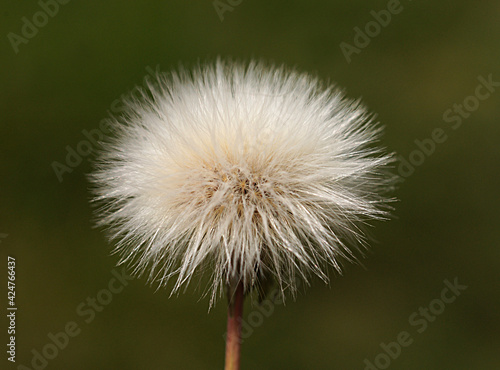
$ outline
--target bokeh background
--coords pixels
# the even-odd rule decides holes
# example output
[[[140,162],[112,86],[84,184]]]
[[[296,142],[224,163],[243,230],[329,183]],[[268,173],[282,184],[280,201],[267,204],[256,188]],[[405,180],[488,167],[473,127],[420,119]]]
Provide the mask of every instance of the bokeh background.
[[[442,128],[448,137],[399,185],[393,221],[376,224],[372,232],[376,240],[362,266],[348,266],[343,277],[332,275],[330,287],[316,280],[293,301],[273,307],[272,314],[260,321],[253,307],[245,306],[245,318],[256,322],[242,346],[242,369],[365,369],[365,358],[373,362],[382,351],[380,344],[392,342],[404,330],[414,339],[387,367],[391,369],[500,369],[499,188],[500,148],[499,144],[500,88],[490,94],[455,131],[442,114],[475,93],[479,75],[500,82],[500,2],[401,0],[400,11],[348,62],[339,45],[344,42],[354,46],[355,27],[362,29],[375,17],[369,12],[388,8],[387,1],[220,1],[222,20],[211,1],[143,1],[67,2],[45,21],[39,2],[4,0],[0,9],[0,120],[1,176],[0,253],[2,324],[2,341],[7,341],[6,299],[7,255],[17,257],[17,363],[11,365],[2,349],[0,368],[13,369],[22,364],[32,370],[33,350],[41,352],[51,340],[47,335],[62,332],[68,322],[76,322],[80,332],[44,366],[48,369],[222,369],[224,356],[225,304],[221,301],[208,313],[208,302],[193,285],[178,297],[169,298],[168,292],[147,286],[144,280],[131,280],[88,324],[76,308],[107,287],[117,260],[101,231],[93,228],[87,176],[91,169],[88,155],[59,181],[53,169],[54,162],[65,164],[68,147],[75,149],[85,138],[81,130],[94,130],[120,100],[142,82],[149,69],[166,71],[222,55],[245,59],[254,57],[308,71],[343,87],[349,97],[361,99],[386,127],[383,145],[408,160],[417,147],[415,141],[430,138],[435,128]],[[445,278],[469,287],[419,334],[409,321],[410,315],[440,297]],[[40,25],[36,34],[19,42],[23,36],[23,17],[32,22],[34,15]]]

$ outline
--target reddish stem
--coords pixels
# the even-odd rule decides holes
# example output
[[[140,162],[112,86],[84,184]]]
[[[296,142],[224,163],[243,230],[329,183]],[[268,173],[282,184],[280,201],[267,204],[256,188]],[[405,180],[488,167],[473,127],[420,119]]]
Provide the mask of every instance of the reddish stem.
[[[225,370],[240,370],[240,353],[241,331],[241,326],[244,298],[244,290],[242,282],[239,282],[235,290],[230,287],[228,291],[229,298],[227,328],[226,347]]]

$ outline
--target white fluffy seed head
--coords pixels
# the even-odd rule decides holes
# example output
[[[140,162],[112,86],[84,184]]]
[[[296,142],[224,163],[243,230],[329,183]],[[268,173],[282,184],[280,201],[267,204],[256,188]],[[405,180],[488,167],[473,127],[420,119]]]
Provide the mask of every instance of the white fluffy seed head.
[[[158,82],[143,93],[143,99],[130,101],[123,117],[111,120],[116,132],[114,139],[105,145],[92,178],[95,185],[96,200],[101,203],[99,224],[109,226],[123,262],[132,263],[138,276],[148,271],[149,279],[163,285],[174,275],[176,280],[174,291],[190,281],[194,274],[209,269],[212,276],[211,304],[228,282],[241,279],[247,291],[259,284],[264,276],[274,278],[283,292],[287,288],[293,293],[296,288],[296,278],[307,279],[312,272],[327,281],[328,264],[340,272],[342,260],[356,260],[354,250],[364,243],[364,235],[358,226],[368,220],[384,218],[387,210],[385,194],[393,178],[384,170],[392,157],[372,145],[382,129],[371,123],[370,115],[356,102],[346,100],[341,92],[331,87],[325,88],[312,76],[254,62],[243,64],[219,60],[190,72],[185,71],[158,76]]]

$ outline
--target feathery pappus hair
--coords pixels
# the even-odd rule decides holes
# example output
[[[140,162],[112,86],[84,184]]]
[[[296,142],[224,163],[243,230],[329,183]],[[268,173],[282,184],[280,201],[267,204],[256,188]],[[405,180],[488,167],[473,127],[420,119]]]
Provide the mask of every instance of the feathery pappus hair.
[[[241,279],[247,292],[258,286],[263,277],[275,279],[282,290],[296,291],[296,278],[306,279],[313,273],[328,282],[328,265],[341,272],[341,261],[356,261],[357,250],[365,244],[365,235],[360,226],[371,219],[384,219],[388,211],[386,194],[394,177],[386,170],[393,157],[374,145],[382,129],[372,122],[372,117],[358,102],[346,99],[338,88],[324,86],[313,76],[259,62],[242,63],[219,60],[214,63],[199,66],[193,69],[159,75],[156,83],[143,91],[143,98],[128,101],[123,117],[111,119],[116,134],[109,143],[105,143],[92,176],[98,209],[98,225],[109,226],[111,239],[117,239],[116,251],[121,255],[121,263],[131,263],[137,276],[147,273],[149,280],[164,285],[173,276],[176,280],[173,292],[189,282],[197,272],[209,271],[212,282],[207,292],[211,293],[211,305],[231,279]]]

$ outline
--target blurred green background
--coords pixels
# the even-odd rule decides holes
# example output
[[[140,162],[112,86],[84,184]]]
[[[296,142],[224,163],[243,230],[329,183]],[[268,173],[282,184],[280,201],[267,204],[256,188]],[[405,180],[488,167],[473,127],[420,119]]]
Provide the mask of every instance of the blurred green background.
[[[59,182],[52,166],[54,161],[64,164],[68,146],[75,150],[85,137],[81,131],[96,129],[121,96],[142,83],[148,68],[166,71],[222,55],[245,59],[254,57],[306,70],[343,87],[350,98],[360,97],[386,127],[383,144],[406,160],[423,161],[399,186],[393,221],[376,224],[372,231],[377,240],[362,266],[348,266],[343,277],[333,276],[329,287],[316,280],[293,301],[274,307],[268,318],[246,305],[244,317],[255,324],[242,346],[242,369],[365,369],[365,359],[391,369],[500,369],[499,187],[499,149],[500,87],[483,100],[474,100],[479,75],[500,82],[500,3],[496,1],[402,1],[385,28],[371,24],[369,44],[351,55],[349,64],[340,46],[342,42],[355,46],[355,26],[362,30],[375,19],[372,13],[387,9],[388,1],[220,1],[220,17],[212,1],[116,1],[96,2],[68,1],[46,17],[39,2],[4,0],[1,6],[0,83],[1,165],[0,263],[2,294],[2,338],[7,342],[7,255],[17,257],[17,364],[8,363],[4,344],[0,368],[13,369],[22,364],[32,369],[33,350],[48,353],[47,369],[222,369],[224,356],[225,304],[222,299],[211,312],[194,285],[178,297],[169,298],[167,290],[156,291],[141,280],[132,280],[91,320],[77,308],[108,286],[117,259],[101,231],[93,228],[86,176],[91,170],[88,156]],[[469,286],[421,333],[408,321],[411,314],[440,298],[445,278]],[[80,333],[55,355],[48,334],[62,332],[68,322],[76,322]],[[380,344],[393,342],[402,331],[407,331],[414,341],[386,364]],[[436,128],[442,128],[448,137],[429,156],[419,157],[415,140],[429,139]],[[443,113],[466,100],[474,109],[456,130],[443,119]],[[24,25],[23,17],[40,25],[35,31]]]

